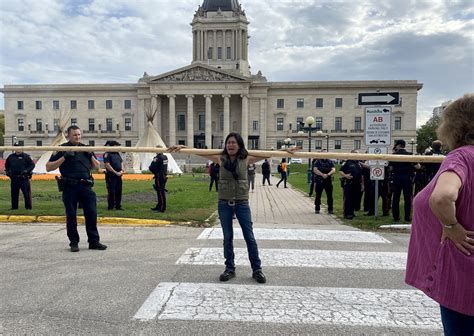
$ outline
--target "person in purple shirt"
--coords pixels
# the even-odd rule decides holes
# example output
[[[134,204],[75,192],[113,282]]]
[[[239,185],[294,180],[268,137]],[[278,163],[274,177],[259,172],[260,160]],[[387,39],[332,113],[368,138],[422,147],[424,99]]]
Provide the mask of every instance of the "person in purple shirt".
[[[419,289],[440,304],[442,322],[445,335],[474,335],[474,94],[469,94],[449,104],[443,112],[442,122],[437,131],[439,137],[452,151],[446,156],[434,178],[415,198],[411,236],[409,245],[405,283]]]

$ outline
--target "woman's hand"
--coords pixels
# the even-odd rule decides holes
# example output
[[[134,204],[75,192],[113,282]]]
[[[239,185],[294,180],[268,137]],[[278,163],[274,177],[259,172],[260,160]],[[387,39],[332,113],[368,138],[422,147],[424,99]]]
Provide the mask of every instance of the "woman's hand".
[[[167,152],[179,152],[181,149],[186,148],[188,147],[184,145],[175,145],[167,148]]]
[[[471,251],[474,251],[474,231],[469,231],[465,230],[461,224],[458,223],[451,228],[443,227],[443,231],[441,239],[441,243],[445,242],[446,238],[447,239],[451,240],[460,251],[467,255],[471,255]]]

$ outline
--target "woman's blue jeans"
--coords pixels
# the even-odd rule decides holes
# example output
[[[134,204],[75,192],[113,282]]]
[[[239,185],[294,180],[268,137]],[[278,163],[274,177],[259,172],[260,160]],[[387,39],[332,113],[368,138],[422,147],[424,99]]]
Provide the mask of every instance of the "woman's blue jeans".
[[[450,309],[440,305],[441,317],[445,336],[470,336],[474,335],[474,316],[469,316],[455,311]]]
[[[218,212],[224,237],[223,244],[226,270],[231,271],[235,271],[233,240],[233,228],[232,221],[234,212],[239,222],[247,247],[250,262],[253,273],[254,272],[261,269],[261,261],[259,257],[257,243],[253,233],[253,226],[250,209],[248,201],[237,201],[233,206],[227,201],[218,200]]]

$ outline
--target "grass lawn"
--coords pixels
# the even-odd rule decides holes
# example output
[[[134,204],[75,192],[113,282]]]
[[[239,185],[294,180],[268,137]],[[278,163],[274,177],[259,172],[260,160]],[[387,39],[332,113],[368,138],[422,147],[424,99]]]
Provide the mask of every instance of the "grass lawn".
[[[365,229],[374,229],[382,225],[394,224],[393,216],[381,217],[382,211],[382,201],[379,197],[379,216],[376,223],[373,216],[364,216],[365,212],[361,211],[357,212],[355,217],[351,220],[343,219],[343,192],[339,180],[339,174],[340,164],[335,167],[337,171],[334,176],[333,185],[334,209],[335,215],[346,224]],[[290,174],[288,180],[291,185],[300,190],[307,196],[309,191],[309,186],[307,183],[307,173],[308,165],[307,164],[296,164],[290,165]],[[326,195],[324,191],[323,192],[321,203],[326,204]],[[400,202],[401,214],[403,218],[403,195]],[[408,222],[401,221],[396,224],[403,224]]]
[[[160,219],[181,222],[192,222],[197,225],[202,223],[216,210],[217,198],[217,193],[208,191],[208,179],[199,174],[194,177],[188,173],[182,176],[170,177],[166,187],[169,191],[167,199],[167,210],[164,214],[151,211],[150,208],[156,205],[156,193],[152,187],[152,174],[149,181],[123,181],[123,199],[122,204],[125,211],[107,211],[107,194],[104,180],[96,180],[94,188],[97,195],[98,216],[105,217],[119,217],[153,219]],[[58,192],[56,181],[42,181],[32,180],[33,210],[25,210],[21,191],[20,196],[19,210],[11,211],[10,192],[10,185],[9,181],[0,181],[0,215],[65,215],[62,199],[62,193]],[[82,210],[77,211],[82,216]]]

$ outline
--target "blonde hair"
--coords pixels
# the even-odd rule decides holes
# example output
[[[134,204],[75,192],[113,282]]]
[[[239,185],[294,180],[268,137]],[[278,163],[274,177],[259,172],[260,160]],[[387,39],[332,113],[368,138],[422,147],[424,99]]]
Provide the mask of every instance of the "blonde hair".
[[[474,145],[474,94],[465,94],[463,97],[456,100],[447,106],[442,113],[442,120],[440,125],[437,130],[438,138],[451,149],[455,149],[462,146],[469,145]]]

